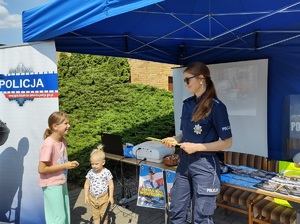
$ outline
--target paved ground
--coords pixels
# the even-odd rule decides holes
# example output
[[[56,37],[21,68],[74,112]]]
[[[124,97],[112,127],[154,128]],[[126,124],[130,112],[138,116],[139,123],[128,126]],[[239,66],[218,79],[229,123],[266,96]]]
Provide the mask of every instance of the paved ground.
[[[125,207],[120,205],[116,205],[109,214],[110,220],[109,224],[161,224],[165,223],[165,218],[164,211],[162,210],[137,206],[136,205],[136,200],[134,200]],[[84,194],[82,188],[71,191],[70,190],[71,211],[71,224],[90,224],[91,213],[89,207],[84,206],[83,198]],[[247,224],[247,219],[246,215],[240,214],[235,212],[229,211],[226,216],[222,208],[218,208],[215,213],[215,224]]]
[[[165,215],[164,210],[136,206],[136,200],[129,202],[122,206],[118,204],[121,198],[121,186],[120,177],[120,173],[116,174],[115,172],[114,176],[115,186],[115,200],[116,206],[112,208],[109,214],[110,220],[109,224],[165,224]],[[71,224],[86,224],[90,223],[91,215],[90,208],[84,204],[84,193],[82,188],[78,188],[69,192],[70,196],[71,210]],[[228,211],[228,214],[226,216],[222,208],[218,208],[215,213],[215,224],[247,224],[247,216],[236,212]],[[137,184],[135,176],[137,176],[137,171],[131,172],[127,176],[125,172],[125,193],[134,195],[135,193]]]

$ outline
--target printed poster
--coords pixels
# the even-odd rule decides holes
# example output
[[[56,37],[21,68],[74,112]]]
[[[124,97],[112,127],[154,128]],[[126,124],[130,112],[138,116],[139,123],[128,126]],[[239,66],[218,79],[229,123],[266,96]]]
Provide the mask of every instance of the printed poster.
[[[58,110],[58,82],[56,60],[56,51],[54,42],[50,41],[48,42],[39,42],[14,46],[6,46],[0,47],[0,120],[8,126],[0,135],[2,139],[0,147],[0,223],[31,224],[41,224],[45,223],[43,204],[43,197],[42,190],[38,185],[38,173],[37,169],[39,160],[39,150],[40,146],[43,141],[43,134],[48,125],[48,118],[51,113]]]
[[[145,164],[141,164],[143,165],[140,165],[140,172],[139,181],[138,194],[137,205],[140,206],[161,209],[165,209],[165,190],[163,173],[163,169],[157,167],[151,166]]]
[[[170,191],[173,186],[173,185],[175,178],[175,174],[176,172],[171,170],[167,170],[165,171],[166,173],[166,179],[167,189],[167,193],[168,209],[170,206],[170,199],[171,201],[170,195]]]

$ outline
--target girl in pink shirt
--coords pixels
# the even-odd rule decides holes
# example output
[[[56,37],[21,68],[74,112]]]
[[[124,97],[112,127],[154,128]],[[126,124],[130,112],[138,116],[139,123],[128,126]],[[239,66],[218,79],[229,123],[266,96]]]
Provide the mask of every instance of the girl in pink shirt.
[[[76,161],[68,161],[66,146],[66,140],[62,137],[69,132],[70,125],[68,115],[62,112],[53,112],[48,119],[48,127],[44,134],[44,140],[40,148],[38,170],[39,174],[39,186],[42,187],[44,198],[44,207],[46,223],[49,224],[70,224],[70,208],[67,184],[67,170],[75,168],[80,164]]]

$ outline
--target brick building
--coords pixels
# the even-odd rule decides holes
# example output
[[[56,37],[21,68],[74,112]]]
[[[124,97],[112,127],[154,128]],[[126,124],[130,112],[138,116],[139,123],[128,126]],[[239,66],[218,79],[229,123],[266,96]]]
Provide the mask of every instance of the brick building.
[[[142,60],[132,59],[128,59],[128,62],[130,66],[131,74],[131,83],[147,84],[158,88],[165,89],[171,91],[173,91],[173,72],[172,68],[177,67],[178,67],[178,65],[162,63],[155,62]],[[57,52],[56,57],[57,55],[57,61],[59,61],[60,52]],[[66,53],[69,55],[72,53]]]
[[[148,61],[133,59],[128,59],[128,62],[130,66],[131,72],[131,83],[135,83],[146,84],[171,91],[173,90],[173,72],[172,68],[177,67],[178,67],[178,65],[168,64]]]

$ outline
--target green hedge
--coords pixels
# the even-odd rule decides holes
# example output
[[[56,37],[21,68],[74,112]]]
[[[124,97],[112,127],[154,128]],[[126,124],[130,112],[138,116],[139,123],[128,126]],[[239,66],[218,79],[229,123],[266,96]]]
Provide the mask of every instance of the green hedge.
[[[130,84],[130,70],[127,59],[110,57],[76,54],[69,55],[62,53],[58,64],[59,84],[59,104],[60,110],[69,114],[71,127],[70,132],[67,137],[69,160],[77,160],[81,164],[79,168],[69,171],[69,181],[73,184],[82,186],[87,172],[90,168],[89,159],[89,154],[91,150],[101,143],[100,133],[104,132],[107,133],[119,134],[123,137],[124,143],[128,142],[136,144],[146,141],[145,138],[149,136],[160,138],[172,135],[174,135],[174,118],[173,95],[171,92],[146,85],[136,84]]]

